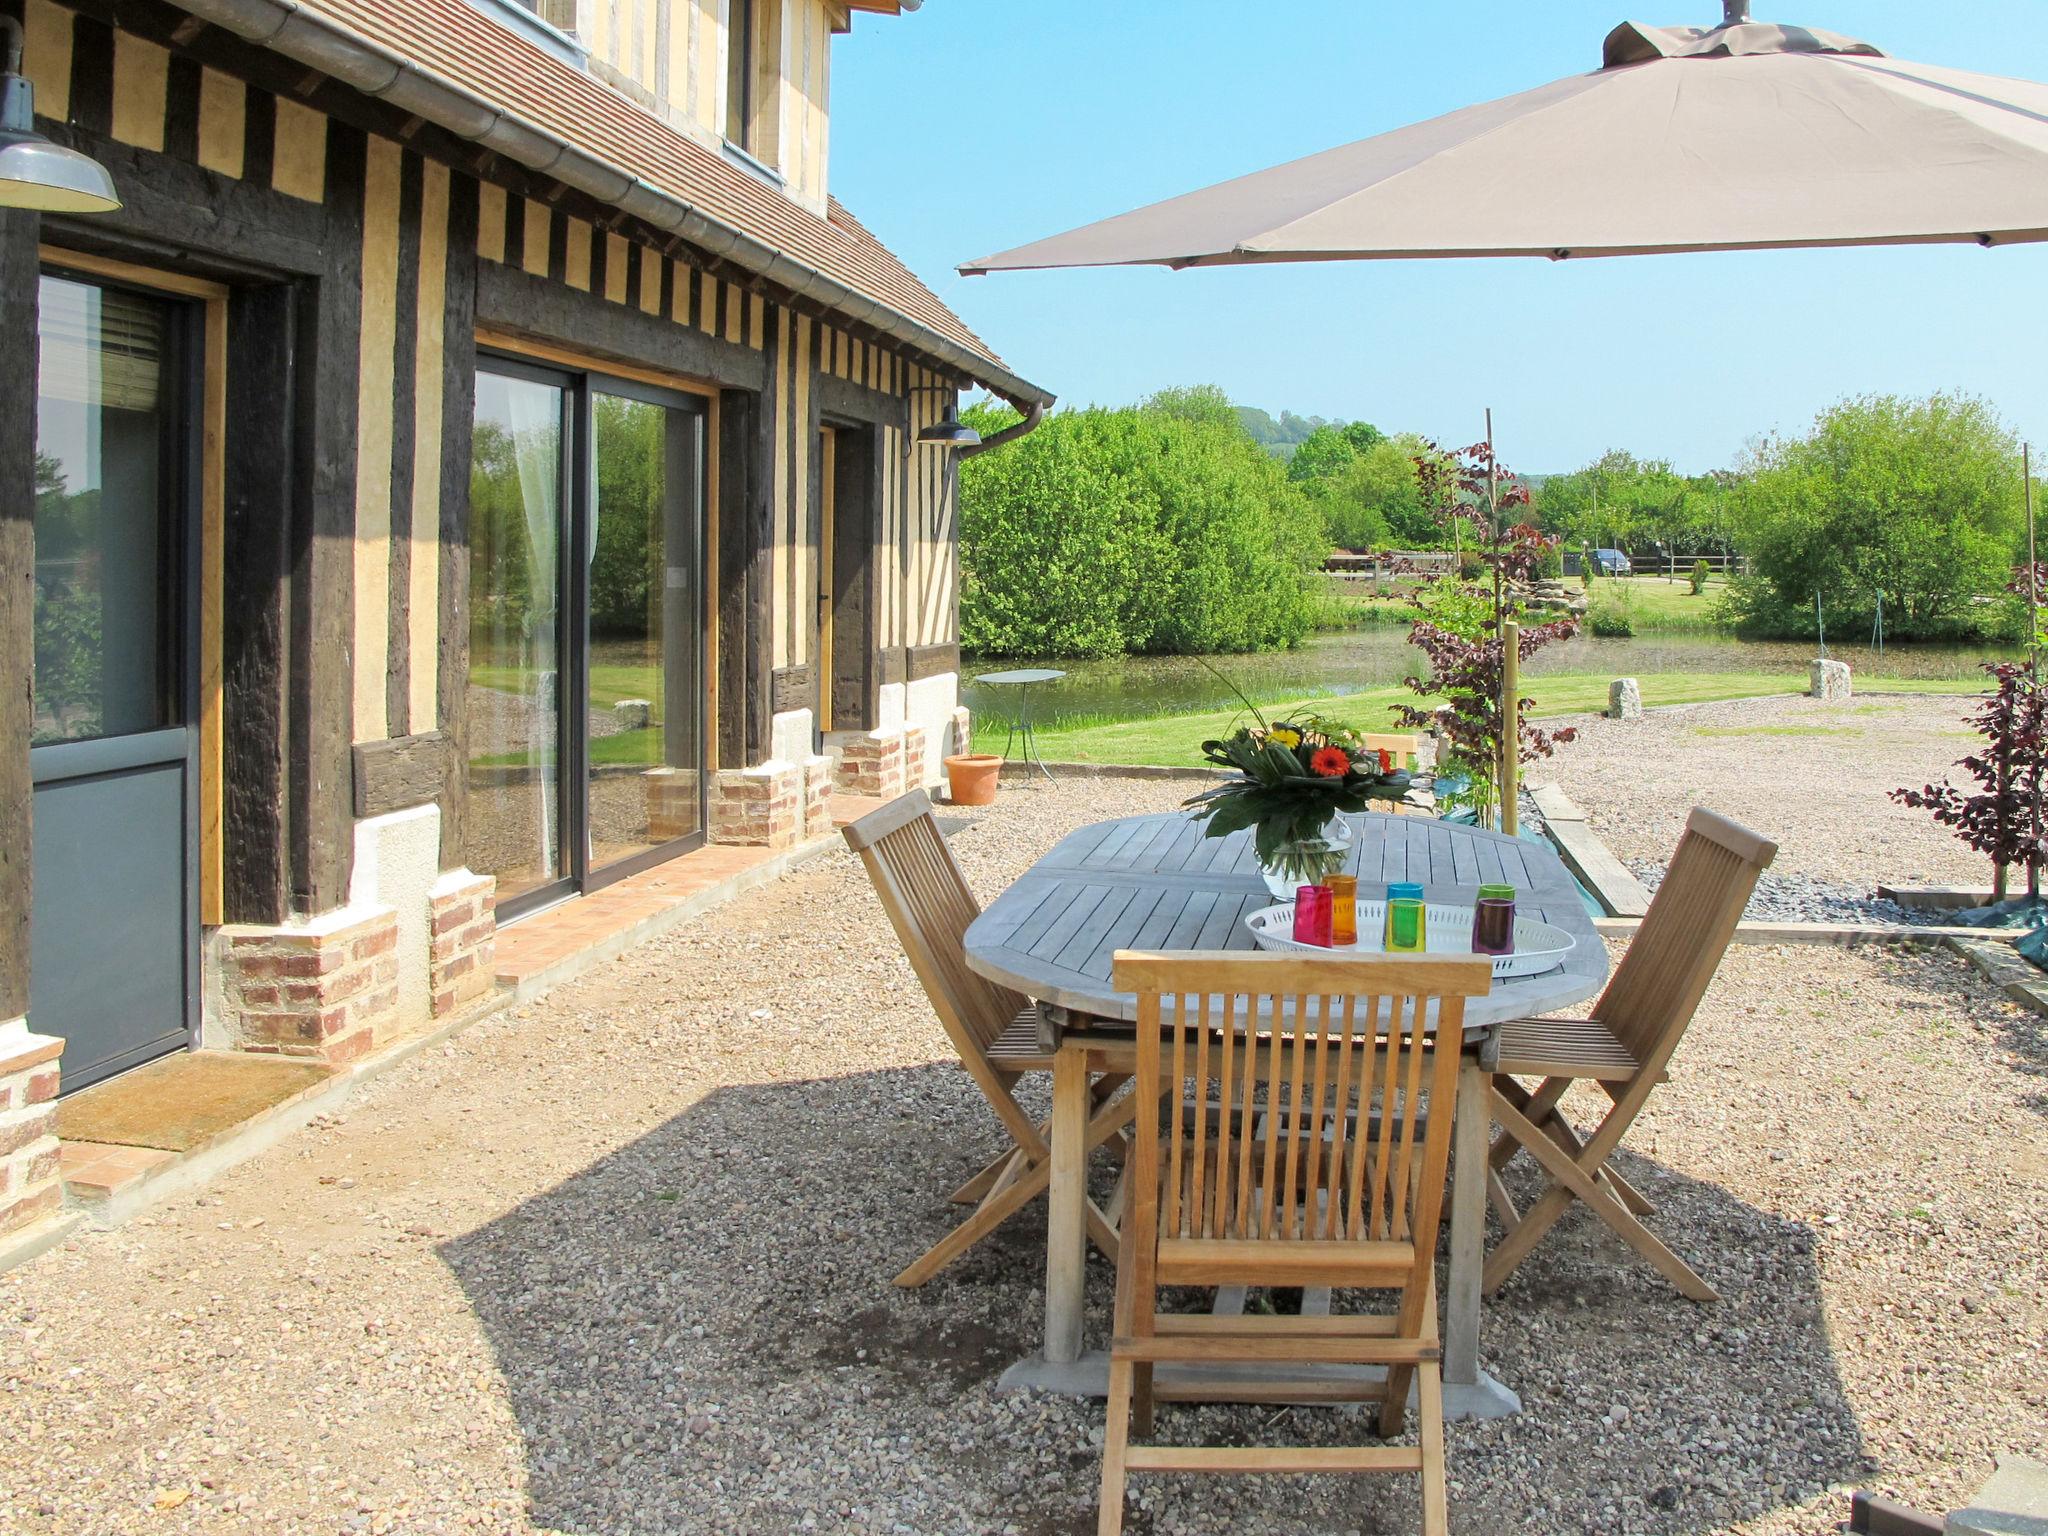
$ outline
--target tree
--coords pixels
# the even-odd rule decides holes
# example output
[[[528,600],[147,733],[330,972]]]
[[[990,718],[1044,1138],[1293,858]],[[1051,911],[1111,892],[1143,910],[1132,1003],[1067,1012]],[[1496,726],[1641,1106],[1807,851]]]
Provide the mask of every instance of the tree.
[[[1299,482],[1321,513],[1333,544],[1351,549],[1431,548],[1442,539],[1443,531],[1422,499],[1416,460],[1431,450],[1421,437],[1406,435],[1382,439],[1356,452],[1336,474]]]
[[[1305,635],[1315,614],[1314,583],[1329,548],[1316,509],[1287,480],[1284,469],[1231,419],[1176,408],[1201,392],[1174,392],[1176,407],[1060,412],[1026,438],[961,466],[962,647],[981,654],[1058,656],[1245,651],[1295,644]],[[984,410],[969,417],[986,434],[1013,417]]]
[[[1156,392],[1141,402],[1140,410],[1171,418],[1201,424],[1243,434],[1244,426],[1237,409],[1219,385],[1171,386]]]
[[[2019,864],[2027,873],[2029,895],[2038,895],[2043,861],[2044,790],[2048,790],[2048,703],[2030,664],[1988,663],[1985,668],[1995,685],[1971,723],[1986,742],[1985,751],[1961,758],[1960,765],[1980,784],[1979,793],[1966,794],[1949,783],[1891,790],[1890,798],[1909,807],[1928,810],[1939,823],[1953,828],[1959,839],[1994,863],[1996,899],[2005,898],[2009,867]]]
[[[1818,595],[1835,621],[1867,624],[1881,600],[1888,632],[1904,637],[1950,635],[1965,627],[1978,596],[2001,590],[2024,537],[2020,456],[2013,435],[1984,400],[1940,393],[1921,400],[1875,395],[1848,399],[1822,414],[1806,437],[1764,439],[1752,449],[1732,507],[1756,580],[1743,598],[1752,619],[1776,607],[1810,613]]]
[[[1556,544],[1529,522],[1516,520],[1530,502],[1526,485],[1499,463],[1491,441],[1449,452],[1431,446],[1415,461],[1423,500],[1440,523],[1460,534],[1459,545],[1482,564],[1488,579],[1472,585],[1445,578],[1409,638],[1431,661],[1429,678],[1407,677],[1404,685],[1424,698],[1441,697],[1446,702],[1429,707],[1395,706],[1402,724],[1439,730],[1447,741],[1450,760],[1468,773],[1470,787],[1463,796],[1483,821],[1497,816],[1508,757],[1505,693],[1507,646],[1504,622],[1517,611],[1510,583],[1528,580]],[[1543,757],[1576,736],[1573,727],[1547,732],[1531,725],[1527,713],[1534,700],[1516,700],[1515,764]],[[1520,629],[1515,655],[1524,661],[1551,642],[1576,633],[1576,620],[1568,616]]]
[[[1385,435],[1370,423],[1361,421],[1341,424],[1327,423],[1317,427],[1295,450],[1288,462],[1290,477],[1298,482],[1322,479],[1341,474],[1366,452],[1386,440]]]

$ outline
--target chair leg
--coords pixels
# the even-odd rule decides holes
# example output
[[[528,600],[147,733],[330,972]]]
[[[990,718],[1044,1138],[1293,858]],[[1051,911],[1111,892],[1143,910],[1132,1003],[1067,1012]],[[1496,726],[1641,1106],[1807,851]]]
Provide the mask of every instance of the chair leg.
[[[898,1288],[920,1287],[1047,1188],[1050,1174],[1049,1160],[1032,1165],[1031,1170],[986,1198],[973,1214],[894,1279]]]
[[[948,1196],[949,1203],[970,1206],[979,1203],[988,1193],[1011,1160],[1020,1149],[1013,1147],[998,1156]]]
[[[1416,1366],[1403,1364],[1388,1367],[1378,1415],[1378,1433],[1382,1439],[1393,1439],[1403,1432],[1406,1422],[1408,1392],[1416,1371]]]
[[[1134,1365],[1132,1432],[1141,1438],[1149,1438],[1155,1430],[1154,1363],[1147,1362]]]
[[[1422,1536],[1448,1536],[1444,1422],[1440,1365],[1432,1360],[1418,1367],[1418,1424],[1422,1462],[1421,1472]]]
[[[1134,1385],[1134,1367],[1131,1362],[1111,1360],[1104,1442],[1098,1524],[1098,1536],[1120,1536],[1123,1526],[1123,1509],[1126,1480],[1126,1461]]]
[[[1506,1132],[1518,1138],[1554,1181],[1488,1259],[1482,1277],[1482,1291],[1493,1295],[1576,1198],[1586,1204],[1689,1299],[1703,1302],[1718,1300],[1718,1294],[1654,1235],[1599,1180],[1597,1171],[1589,1171],[1550,1138],[1541,1134],[1497,1093],[1489,1107]]]
[[[1487,1177],[1487,1190],[1489,1199],[1505,1231],[1511,1231],[1521,1221],[1521,1215],[1499,1173],[1489,1169]]]

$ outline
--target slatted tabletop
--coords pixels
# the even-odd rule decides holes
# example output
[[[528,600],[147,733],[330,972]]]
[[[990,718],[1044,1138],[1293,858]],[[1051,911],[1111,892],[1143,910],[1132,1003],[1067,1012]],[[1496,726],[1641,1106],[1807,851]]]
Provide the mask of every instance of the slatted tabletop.
[[[1273,902],[1260,876],[1249,830],[1212,840],[1185,814],[1170,813],[1098,823],[1072,832],[995,901],[969,928],[964,946],[972,968],[1031,998],[1101,1019],[1132,1020],[1136,1002],[1110,985],[1113,956],[1119,949],[1253,949],[1243,917]],[[1381,897],[1388,881],[1417,881],[1431,903],[1469,905],[1482,882],[1515,885],[1518,915],[1548,921],[1577,940],[1561,971],[1495,982],[1493,993],[1468,1005],[1469,1031],[1482,1032],[1499,1021],[1565,1007],[1596,995],[1607,973],[1607,955],[1568,871],[1548,846],[1425,817],[1367,813],[1350,819],[1357,835],[1348,868],[1359,877],[1361,899]]]

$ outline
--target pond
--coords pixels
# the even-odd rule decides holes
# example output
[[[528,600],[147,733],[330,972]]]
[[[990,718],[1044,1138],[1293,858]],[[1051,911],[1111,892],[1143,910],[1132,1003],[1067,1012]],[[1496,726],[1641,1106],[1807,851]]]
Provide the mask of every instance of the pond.
[[[1067,673],[1059,682],[1033,690],[1032,713],[1040,724],[1055,725],[1150,717],[1225,708],[1234,702],[1232,685],[1259,702],[1318,696],[1336,696],[1395,685],[1427,664],[1419,651],[1407,643],[1407,628],[1387,626],[1316,636],[1296,650],[1203,658],[1175,656],[1113,658],[1099,661],[979,660],[964,664],[963,702],[972,710],[1003,717],[1015,709],[1014,691],[975,685],[976,674],[1020,666],[1050,666]],[[1777,673],[1802,678],[1815,654],[1811,642],[1752,642],[1705,634],[1654,634],[1621,640],[1582,636],[1549,646],[1525,666],[1529,674],[1581,674],[1616,677],[1685,673]],[[1958,646],[1893,646],[1880,653],[1859,645],[1831,645],[1830,654],[1851,664],[1859,680],[1970,678],[1983,661],[2001,658],[1997,650]]]

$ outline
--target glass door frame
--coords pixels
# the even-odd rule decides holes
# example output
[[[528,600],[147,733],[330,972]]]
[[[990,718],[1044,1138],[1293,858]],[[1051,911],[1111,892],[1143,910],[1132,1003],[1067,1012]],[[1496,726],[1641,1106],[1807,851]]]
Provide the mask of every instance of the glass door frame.
[[[476,370],[556,387],[563,393],[561,523],[558,530],[557,740],[558,877],[501,902],[499,921],[507,923],[577,895],[593,892],[705,845],[708,835],[708,780],[712,762],[705,734],[708,660],[704,643],[709,590],[711,413],[706,398],[690,391],[615,375],[597,366],[580,368],[479,344]],[[591,863],[589,801],[590,776],[589,679],[591,660],[589,553],[593,547],[597,476],[594,434],[594,396],[601,392],[692,414],[700,423],[697,474],[697,537],[693,555],[698,573],[694,647],[698,675],[691,691],[697,749],[697,831],[596,867]]]
[[[172,499],[176,525],[159,547],[159,558],[176,562],[174,577],[161,591],[175,613],[163,627],[175,670],[166,691],[177,720],[152,730],[30,747],[31,795],[36,784],[122,772],[164,755],[151,749],[182,737],[185,759],[180,897],[183,908],[182,987],[177,1009],[187,1050],[201,1045],[200,762],[206,400],[205,301],[173,286],[151,285],[148,268],[118,275],[90,257],[73,266],[61,248],[44,246],[37,267],[38,294],[42,277],[137,294],[164,307],[167,317],[162,378],[175,393],[177,419],[162,452],[163,489]],[[177,1049],[169,1030],[154,1044],[137,1046],[74,1082],[67,1071],[66,1092],[100,1081]],[[39,368],[31,387],[40,387]]]

